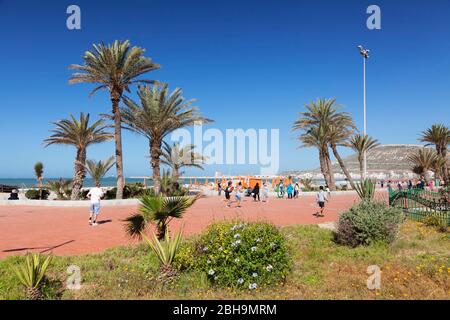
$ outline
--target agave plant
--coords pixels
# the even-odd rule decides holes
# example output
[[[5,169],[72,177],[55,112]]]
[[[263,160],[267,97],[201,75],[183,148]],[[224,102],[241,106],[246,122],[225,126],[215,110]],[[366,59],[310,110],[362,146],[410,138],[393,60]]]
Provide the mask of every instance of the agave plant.
[[[304,186],[305,190],[305,191],[309,191],[313,190],[313,186],[312,184],[313,182],[311,178],[302,178],[301,180],[300,178],[300,183]]]
[[[199,197],[180,196],[174,197],[164,197],[160,196],[144,195],[141,199],[141,205],[139,208],[137,213],[133,214],[124,220],[126,222],[125,226],[127,234],[132,237],[140,237],[144,231],[148,228],[151,223],[155,223],[157,230],[157,238],[160,240],[164,239],[168,225],[173,218],[181,218],[188,208],[194,204]]]
[[[356,186],[356,191],[361,200],[369,202],[373,200],[374,196],[375,189],[375,185],[370,179],[366,179],[361,182],[362,183],[357,183]]]
[[[34,300],[38,300],[42,298],[42,292],[41,288],[42,282],[44,278],[48,267],[52,259],[50,255],[44,258],[41,254],[37,253],[27,254],[25,260],[22,264],[17,267],[12,267],[22,285],[26,288],[26,293],[28,298]]]
[[[145,236],[145,234],[141,233],[142,238],[143,237],[157,257],[159,261],[160,265],[160,270],[162,278],[169,278],[173,277],[176,273],[176,269],[172,265],[172,264],[180,246],[182,241],[182,230],[172,239],[170,237],[169,230],[167,230],[164,237],[164,241],[159,240],[157,236],[153,233],[150,239]]]

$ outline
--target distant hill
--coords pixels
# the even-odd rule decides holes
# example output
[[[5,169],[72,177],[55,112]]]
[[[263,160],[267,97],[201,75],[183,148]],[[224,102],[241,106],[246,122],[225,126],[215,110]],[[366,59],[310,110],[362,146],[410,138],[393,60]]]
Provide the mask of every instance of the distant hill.
[[[367,153],[367,168],[369,176],[375,178],[399,178],[414,177],[410,169],[411,166],[407,159],[408,154],[418,152],[416,151],[424,146],[420,145],[393,144],[391,145],[382,145],[373,149]],[[352,177],[359,178],[359,163],[357,159],[357,155],[353,154],[343,159]],[[320,168],[315,168],[315,169],[300,171],[288,171],[281,173],[284,175],[294,175],[302,177],[309,177],[318,179],[322,179]],[[337,179],[345,178],[341,169],[337,162],[333,162],[333,170]]]

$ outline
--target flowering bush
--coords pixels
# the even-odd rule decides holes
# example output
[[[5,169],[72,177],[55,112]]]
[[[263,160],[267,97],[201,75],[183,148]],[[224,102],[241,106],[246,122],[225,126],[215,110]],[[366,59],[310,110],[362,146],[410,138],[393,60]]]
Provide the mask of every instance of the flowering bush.
[[[270,285],[284,280],[290,269],[291,259],[285,244],[285,240],[276,227],[270,224],[264,223],[222,222],[211,225],[196,242],[193,256],[196,261],[195,268],[205,272],[212,283],[224,287],[246,288],[252,290],[262,286]]]

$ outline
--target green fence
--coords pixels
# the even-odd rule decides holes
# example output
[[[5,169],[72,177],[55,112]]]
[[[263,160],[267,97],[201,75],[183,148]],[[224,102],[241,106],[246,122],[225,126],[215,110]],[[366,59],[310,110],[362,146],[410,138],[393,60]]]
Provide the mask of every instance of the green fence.
[[[412,219],[419,221],[421,221],[428,216],[434,216],[440,220],[442,224],[450,225],[450,189],[446,188],[436,192],[420,189],[398,190],[389,190],[389,204],[392,206],[397,206],[403,208],[404,212]]]

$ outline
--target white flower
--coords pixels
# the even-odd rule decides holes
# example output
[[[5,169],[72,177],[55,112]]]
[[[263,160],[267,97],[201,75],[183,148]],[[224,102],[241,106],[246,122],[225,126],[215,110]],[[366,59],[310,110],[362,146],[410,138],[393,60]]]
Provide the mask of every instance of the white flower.
[[[236,240],[236,244],[240,244],[241,242],[241,240]]]
[[[234,235],[234,237],[235,239],[240,237],[240,234],[238,233]]]
[[[239,263],[240,261],[239,257],[238,259],[237,257],[234,261],[236,262],[234,263]]]
[[[244,281],[243,277],[242,279],[241,277],[240,280],[239,278],[237,282],[239,283],[237,284],[242,284]]]
[[[273,242],[272,243],[271,241],[270,246],[273,250],[276,246],[277,245]]]
[[[252,248],[251,246],[251,251],[254,252],[258,249],[256,248],[258,247],[254,246]]]
[[[261,240],[262,239],[258,238],[257,237],[256,242],[260,243],[258,242],[261,242]]]
[[[217,280],[219,278],[216,276],[215,275],[214,280]]]
[[[268,265],[266,268],[267,271],[270,272],[273,270],[273,266],[272,265]]]
[[[253,283],[249,285],[249,289],[252,290],[256,289],[257,288],[257,284],[255,283]]]
[[[218,248],[219,251],[223,251],[223,247],[222,246]]]
[[[211,262],[211,260],[207,260],[207,264],[210,264]]]
[[[258,278],[258,275],[255,271],[253,274],[252,272],[252,277],[256,278],[257,276]]]
[[[208,249],[208,247],[203,247],[202,251],[203,249],[203,252],[206,252]]]
[[[215,273],[215,271],[211,269],[208,271],[209,276],[210,275],[214,275]]]

